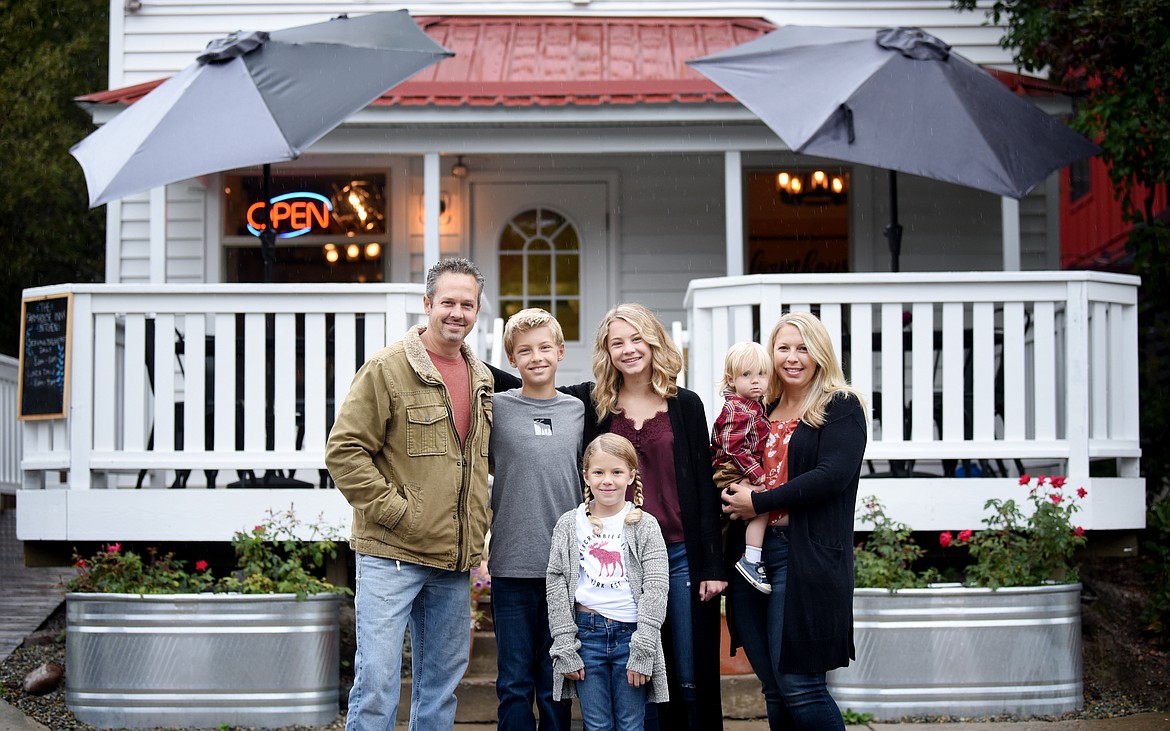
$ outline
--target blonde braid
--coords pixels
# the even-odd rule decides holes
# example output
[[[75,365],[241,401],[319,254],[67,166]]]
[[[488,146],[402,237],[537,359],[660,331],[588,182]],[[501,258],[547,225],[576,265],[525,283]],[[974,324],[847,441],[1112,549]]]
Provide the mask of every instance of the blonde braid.
[[[643,512],[642,507],[644,498],[643,493],[643,487],[639,470],[635,470],[633,480],[633,498],[634,508],[630,510],[625,520],[625,524],[634,524],[640,522]]]
[[[602,534],[603,524],[600,518],[593,516],[590,510],[589,506],[593,499],[592,491],[587,483],[584,488],[584,494],[585,514],[588,521],[593,527],[593,535],[598,536]]]

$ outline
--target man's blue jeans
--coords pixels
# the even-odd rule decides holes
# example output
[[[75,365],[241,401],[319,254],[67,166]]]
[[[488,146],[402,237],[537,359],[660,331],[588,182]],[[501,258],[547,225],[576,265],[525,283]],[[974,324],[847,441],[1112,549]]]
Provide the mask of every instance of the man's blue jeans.
[[[491,605],[496,638],[498,668],[496,686],[499,731],[569,731],[571,703],[567,701],[554,701],[552,697],[552,661],[549,652],[552,642],[549,626],[545,578],[512,578],[495,576],[492,580]],[[533,711],[534,699],[539,710],[539,728]]]
[[[737,572],[733,572],[731,588],[734,610],[732,618],[744,650],[762,684],[770,730],[798,728],[802,731],[844,731],[844,725],[840,710],[827,690],[825,673],[794,674],[780,672],[778,668],[780,657],[788,563],[789,541],[787,529],[769,528],[765,534],[763,558],[772,588],[771,595],[765,595],[752,588]]]
[[[577,610],[576,617],[578,631],[577,636],[581,644],[579,652],[584,666],[585,680],[577,683],[583,723],[586,731],[642,731],[645,713],[648,686],[632,687],[628,681],[629,641],[638,625],[608,619],[599,614]]]
[[[452,728],[456,712],[455,690],[467,668],[470,644],[470,591],[468,573],[442,570],[358,553],[355,558],[357,591],[355,599],[357,648],[354,665],[355,677],[349,700],[346,731],[393,731],[400,698],[401,659],[405,630],[409,623],[412,641],[412,678],[410,731]]]

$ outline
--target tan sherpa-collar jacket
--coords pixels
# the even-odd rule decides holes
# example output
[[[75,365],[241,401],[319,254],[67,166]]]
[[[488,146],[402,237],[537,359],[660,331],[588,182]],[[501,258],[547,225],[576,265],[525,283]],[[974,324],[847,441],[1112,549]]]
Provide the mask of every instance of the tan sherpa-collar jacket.
[[[375,353],[356,374],[334,424],[326,448],[326,463],[335,483],[355,510],[350,545],[357,552],[447,570],[464,571],[479,564],[489,521],[488,482],[488,448],[491,425],[492,378],[488,370],[464,343],[462,351],[469,368],[471,399],[471,427],[462,446],[454,424],[448,391],[419,337],[426,327],[420,324],[408,331],[404,338]]]

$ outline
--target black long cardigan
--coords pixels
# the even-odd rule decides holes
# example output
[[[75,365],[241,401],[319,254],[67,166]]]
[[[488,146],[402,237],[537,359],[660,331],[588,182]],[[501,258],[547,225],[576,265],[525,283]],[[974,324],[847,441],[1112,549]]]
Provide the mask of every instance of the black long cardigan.
[[[728,571],[723,559],[721,525],[721,502],[712,478],[710,442],[705,411],[700,398],[693,392],[680,387],[676,396],[667,400],[674,441],[675,475],[691,581],[692,626],[699,729],[723,729],[719,663],[720,605],[718,598],[703,602],[699,600],[699,583],[708,580],[727,581]],[[673,647],[669,624],[663,626],[663,645],[666,656],[671,702],[660,706],[660,725],[661,729],[686,728],[686,711],[674,668]],[[610,431],[612,415],[599,423],[592,400],[593,381],[557,389],[581,400],[585,406],[584,445],[590,443],[596,436]],[[513,375],[492,367],[497,390],[521,387],[521,381]]]
[[[789,479],[783,486],[751,495],[757,514],[779,509],[789,510],[789,555],[779,671],[786,673],[819,673],[845,666],[856,656],[853,640],[853,528],[856,498],[867,437],[866,421],[860,402],[853,395],[840,394],[830,402],[823,427],[816,429],[801,421],[788,444]],[[744,548],[745,521],[732,521],[727,543],[727,557],[740,557]],[[731,622],[732,629],[732,648],[741,644]],[[737,610],[729,595],[727,609],[729,616]]]

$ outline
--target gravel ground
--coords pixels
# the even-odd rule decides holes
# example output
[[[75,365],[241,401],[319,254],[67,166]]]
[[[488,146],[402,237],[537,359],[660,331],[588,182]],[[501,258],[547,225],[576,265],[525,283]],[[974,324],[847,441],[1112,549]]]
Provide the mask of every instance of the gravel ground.
[[[1083,577],[1096,600],[1084,605],[1083,620],[1085,669],[1083,710],[1049,720],[1102,719],[1170,709],[1170,651],[1149,642],[1136,631],[1136,609],[1144,597],[1135,562],[1123,558],[1120,564],[1110,560],[1089,561],[1083,568]],[[6,702],[54,731],[92,731],[93,727],[77,721],[65,706],[63,686],[44,696],[29,696],[20,688],[24,676],[44,662],[56,662],[64,666],[64,613],[62,608],[8,658],[0,664],[0,694]],[[1019,719],[1007,717],[976,719],[953,717],[928,717],[914,720],[923,722],[994,721],[1014,721]],[[340,714],[333,724],[319,727],[289,727],[289,731],[343,731],[345,717]]]

